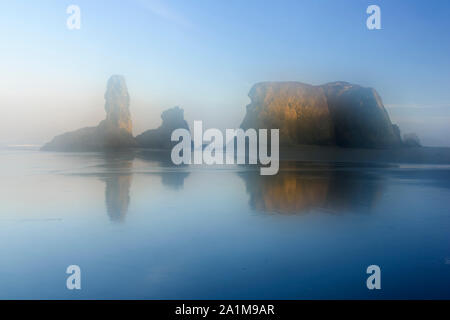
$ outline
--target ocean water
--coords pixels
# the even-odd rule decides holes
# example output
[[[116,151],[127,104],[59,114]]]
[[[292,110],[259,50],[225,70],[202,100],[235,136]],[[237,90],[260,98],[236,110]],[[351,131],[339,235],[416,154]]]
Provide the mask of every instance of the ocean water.
[[[450,298],[450,166],[283,162],[277,176],[260,176],[258,168],[247,166],[172,166],[165,157],[149,153],[51,153],[24,148],[0,150],[0,299],[339,299],[343,298],[372,299]],[[374,264],[381,267],[381,290],[367,290],[367,267]],[[66,269],[70,264],[81,267],[81,290],[68,290]]]

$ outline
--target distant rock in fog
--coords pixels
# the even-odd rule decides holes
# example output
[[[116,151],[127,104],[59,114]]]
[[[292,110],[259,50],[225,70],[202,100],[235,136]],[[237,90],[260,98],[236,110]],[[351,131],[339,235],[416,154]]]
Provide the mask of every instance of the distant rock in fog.
[[[421,143],[419,137],[414,133],[408,133],[403,135],[403,145],[407,147],[421,147]]]
[[[140,147],[162,149],[168,149],[178,142],[171,142],[171,135],[174,130],[180,128],[187,129],[189,132],[189,127],[187,123],[184,118],[184,110],[177,106],[164,111],[161,116],[162,120],[161,126],[156,129],[151,129],[144,132],[136,137],[137,142]]]
[[[128,148],[136,146],[136,141],[132,134],[132,123],[129,108],[129,95],[124,77],[119,75],[112,75],[108,81],[105,96],[105,104],[106,118],[95,127],[88,127],[65,133],[57,136],[51,141],[43,146],[41,150],[68,151],[96,151],[112,149],[119,149]]]
[[[397,125],[393,125],[377,92],[373,89],[343,82],[335,82],[317,86],[296,82],[262,82],[253,86],[249,94],[251,102],[247,107],[247,112],[241,125],[242,129],[280,129],[280,144],[286,146],[313,145],[323,145],[356,148],[386,148],[400,146],[420,146],[419,138],[413,137],[402,143],[400,130]],[[130,112],[130,99],[124,77],[119,75],[112,75],[108,81],[105,96],[105,104],[106,118],[95,127],[88,127],[56,136],[53,140],[43,146],[41,150],[70,151],[100,151],[114,149],[123,149],[137,147],[159,149],[169,149],[178,142],[171,142],[171,134],[176,128],[190,129],[184,118],[184,110],[177,106],[162,112],[162,123],[160,127],[146,131],[134,138],[132,134],[132,124]]]
[[[110,124],[114,127],[125,130],[131,134],[132,134],[132,124],[130,112],[129,108],[130,100],[125,80],[123,76],[117,75],[112,75],[108,81],[107,85],[107,89],[104,96],[105,100],[105,110],[107,114],[105,121]]]
[[[351,84],[344,82],[335,82],[319,86],[315,86],[298,82],[265,82],[254,85],[249,94],[251,102],[247,107],[247,112],[241,125],[242,129],[255,128],[280,128],[280,145],[298,145],[302,144],[319,145],[335,145],[344,147],[367,148],[380,148],[397,146],[401,145],[400,133],[398,127],[392,124],[379,95],[374,89]]]

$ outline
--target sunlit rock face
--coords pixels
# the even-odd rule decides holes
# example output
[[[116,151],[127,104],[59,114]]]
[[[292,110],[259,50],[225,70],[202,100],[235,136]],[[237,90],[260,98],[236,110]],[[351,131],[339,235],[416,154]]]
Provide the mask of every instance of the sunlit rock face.
[[[161,116],[162,122],[161,126],[156,129],[148,130],[137,136],[136,139],[140,147],[163,149],[168,149],[178,142],[171,142],[171,135],[174,130],[180,128],[185,129],[189,131],[189,127],[187,123],[184,118],[184,110],[177,106],[167,110],[163,112]]]
[[[113,149],[122,149],[136,146],[136,141],[132,134],[132,125],[129,108],[129,96],[124,78],[118,75],[114,75],[108,80],[105,96],[105,102],[106,118],[95,127],[88,127],[65,133],[57,136],[51,141],[43,146],[41,150],[66,151],[97,151]]]
[[[108,122],[112,126],[116,128],[123,129],[132,134],[132,124],[131,117],[129,109],[130,99],[124,77],[120,75],[112,75],[108,81],[107,85],[107,89],[104,96],[105,98],[105,110],[107,114],[106,117],[105,122]]]
[[[344,147],[362,147],[373,148],[398,146],[400,142],[396,129],[392,124],[379,96],[375,90],[343,82],[330,83],[320,86],[314,86],[298,82],[265,82],[254,85],[249,94],[251,102],[247,107],[247,112],[241,125],[242,129],[255,128],[280,129],[280,145],[297,145],[301,144],[320,145],[336,145]]]
[[[280,143],[283,145],[306,144],[319,144],[323,145],[335,143],[334,129],[333,122],[328,107],[326,97],[322,88],[298,82],[265,82],[254,85],[249,94],[251,102],[247,107],[247,112],[241,126],[244,129],[253,128],[257,129],[262,128],[272,129],[277,127],[280,131]]]

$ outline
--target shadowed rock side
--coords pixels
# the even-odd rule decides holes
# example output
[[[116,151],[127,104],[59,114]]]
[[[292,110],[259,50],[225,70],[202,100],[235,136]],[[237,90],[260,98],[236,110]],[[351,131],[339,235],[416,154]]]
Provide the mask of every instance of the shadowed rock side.
[[[135,138],[132,135],[132,125],[129,107],[129,96],[125,80],[121,75],[113,75],[108,81],[105,96],[105,105],[106,117],[97,127],[88,127],[84,128],[57,136],[51,141],[43,146],[41,150],[66,151],[98,151],[103,150],[128,148],[136,146]]]
[[[161,126],[156,129],[151,129],[144,132],[136,137],[137,142],[140,147],[162,149],[168,149],[179,142],[171,142],[171,136],[172,132],[176,129],[181,128],[185,129],[189,131],[189,127],[187,123],[184,119],[184,110],[177,106],[163,112],[161,116],[162,120]]]
[[[254,85],[249,94],[251,102],[247,107],[247,112],[241,125],[242,129],[255,128],[280,128],[280,145],[297,145],[301,144],[322,145],[335,145],[345,147],[382,148],[396,146],[401,144],[398,127],[393,126],[379,96],[375,90],[343,82],[330,83],[320,86],[314,86],[298,82],[264,82]]]
[[[366,88],[344,82],[335,82],[321,86],[324,88],[328,103],[328,107],[332,116],[335,130],[336,144],[343,147],[381,148],[386,147],[399,146],[401,142],[398,126],[394,127],[390,120],[389,116],[383,105],[381,98],[375,90],[371,88]]]

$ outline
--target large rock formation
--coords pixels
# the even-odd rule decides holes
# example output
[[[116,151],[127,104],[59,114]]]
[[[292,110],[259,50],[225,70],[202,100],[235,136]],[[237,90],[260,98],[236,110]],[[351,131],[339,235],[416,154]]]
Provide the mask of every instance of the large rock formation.
[[[254,85],[249,94],[251,102],[247,107],[247,112],[241,125],[242,129],[255,128],[280,128],[280,144],[285,145],[311,144],[324,145],[336,145],[346,147],[382,148],[400,145],[398,129],[393,126],[379,96],[375,90],[343,82],[330,83],[320,86],[314,86],[298,82],[265,82]]]
[[[68,151],[96,151],[112,149],[122,149],[136,146],[136,142],[132,134],[132,125],[129,108],[129,96],[124,77],[119,75],[112,75],[108,81],[105,96],[105,104],[106,118],[96,127],[88,127],[84,128],[57,136],[51,141],[43,146],[41,150]]]
[[[165,149],[172,148],[172,146],[179,142],[171,142],[171,135],[174,130],[180,128],[187,129],[189,132],[189,127],[187,123],[184,119],[184,110],[177,106],[167,110],[163,112],[161,116],[162,122],[161,126],[156,129],[151,129],[144,132],[136,137],[137,142],[140,147],[161,149]]]

